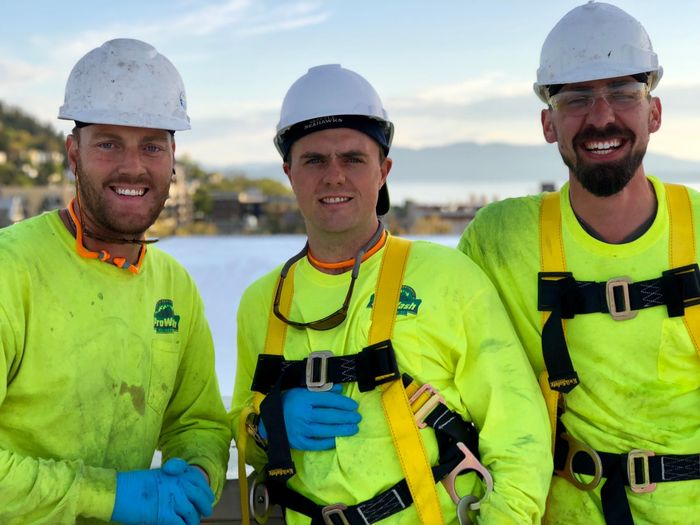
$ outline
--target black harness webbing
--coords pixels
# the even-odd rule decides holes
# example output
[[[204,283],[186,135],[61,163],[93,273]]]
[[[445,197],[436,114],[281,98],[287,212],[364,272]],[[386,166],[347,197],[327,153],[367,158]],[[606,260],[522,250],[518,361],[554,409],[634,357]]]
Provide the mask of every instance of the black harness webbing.
[[[310,517],[312,525],[322,524],[363,525],[374,523],[403,510],[412,504],[413,500],[406,479],[402,480],[378,495],[359,504],[347,506],[343,504],[322,506],[288,487],[286,482],[295,472],[283,416],[282,392],[291,388],[308,386],[310,380],[313,384],[358,382],[358,377],[372,378],[365,385],[373,382],[377,385],[393,379],[398,372],[394,351],[390,341],[384,341],[365,348],[359,353],[347,356],[315,358],[313,353],[309,359],[294,361],[286,360],[282,357],[260,354],[251,390],[268,393],[261,405],[260,415],[268,431],[268,457],[266,485],[271,503],[280,505]],[[478,433],[473,425],[462,420],[461,416],[442,403],[438,403],[422,420],[427,425],[434,429],[439,451],[439,462],[431,470],[436,484],[457,467],[464,457],[457,444],[464,444],[478,459]],[[401,374],[403,384],[407,387],[413,379],[406,374]],[[360,371],[361,363],[373,363],[369,369]],[[383,376],[392,376],[385,380]]]
[[[626,319],[636,315],[637,310],[666,305],[669,317],[683,316],[686,308],[700,303],[700,271],[696,263],[662,272],[661,277],[644,281],[632,282],[622,279],[612,279],[606,282],[576,281],[571,272],[538,272],[538,310],[552,312],[543,327],[542,336],[543,357],[548,371],[550,388],[566,394],[577,385],[579,381],[568,351],[562,323],[562,319],[571,319],[577,314],[608,313],[615,319]]]
[[[281,355],[259,354],[251,390],[268,394],[277,382],[281,381],[280,388],[285,390],[297,387],[320,388],[328,384],[357,382],[360,392],[370,391],[378,385],[398,379],[400,375],[393,348],[390,341],[384,341],[367,347],[358,353],[346,356],[330,356],[316,351],[306,359],[294,361],[286,360]]]

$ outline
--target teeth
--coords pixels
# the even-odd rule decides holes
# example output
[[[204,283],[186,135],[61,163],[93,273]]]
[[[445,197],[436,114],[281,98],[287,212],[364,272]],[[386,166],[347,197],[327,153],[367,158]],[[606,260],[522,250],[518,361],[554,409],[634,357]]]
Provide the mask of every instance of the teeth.
[[[585,148],[588,150],[608,150],[619,147],[621,144],[621,139],[614,139],[609,141],[601,142],[590,142],[585,144]]]
[[[129,196],[142,196],[145,192],[146,191],[142,188],[138,189],[124,188],[115,188],[115,192],[120,195]]]
[[[339,203],[346,202],[350,200],[348,197],[327,197],[322,199],[323,204],[324,203],[333,204]]]

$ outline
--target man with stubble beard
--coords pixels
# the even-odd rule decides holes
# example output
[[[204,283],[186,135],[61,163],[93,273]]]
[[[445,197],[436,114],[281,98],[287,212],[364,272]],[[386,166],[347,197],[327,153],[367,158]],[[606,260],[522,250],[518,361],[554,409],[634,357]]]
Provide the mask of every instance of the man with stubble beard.
[[[115,522],[127,524],[194,525],[211,513],[216,494],[221,494],[228,456],[230,432],[215,373],[213,342],[196,287],[186,271],[171,257],[151,245],[145,234],[163,209],[174,169],[175,131],[190,129],[183,81],[172,63],[146,42],[116,38],[82,56],[69,76],[59,118],[76,122],[66,141],[67,159],[76,179],[76,197],[68,206],[0,230],[0,404],[0,524],[78,524]],[[149,470],[155,449],[162,451],[163,467]]]
[[[555,467],[544,522],[565,524],[700,523],[700,457],[700,357],[700,291],[694,223],[700,210],[700,194],[684,187],[666,184],[646,174],[642,163],[651,134],[661,127],[661,101],[650,94],[663,74],[647,33],[638,21],[616,6],[591,1],[570,11],[558,22],[544,42],[534,90],[547,107],[540,113],[545,140],[557,145],[570,177],[559,192],[503,201],[483,208],[466,230],[458,246],[488,274],[499,291],[539,379],[548,404],[555,445]]]

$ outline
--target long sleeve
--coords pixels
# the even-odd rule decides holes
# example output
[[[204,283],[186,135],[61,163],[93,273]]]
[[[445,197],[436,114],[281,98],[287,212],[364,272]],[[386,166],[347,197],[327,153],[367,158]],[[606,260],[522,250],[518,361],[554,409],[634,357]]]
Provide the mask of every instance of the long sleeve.
[[[192,302],[195,306],[191,316],[194,321],[183,351],[183,356],[180,363],[173,395],[165,411],[159,443],[159,447],[162,451],[164,461],[172,457],[180,457],[189,463],[198,465],[207,472],[211,486],[218,499],[224,486],[229,453],[231,435],[215,372],[213,343],[210,331],[204,315],[201,301],[197,295]]]
[[[545,500],[551,478],[552,462],[550,450],[549,425],[543,400],[528,361],[495,290],[489,285],[481,293],[474,295],[464,309],[467,350],[457,366],[455,382],[474,422],[479,430],[479,448],[482,463],[489,469],[494,479],[494,492],[481,506],[479,522],[486,524],[519,523],[539,523],[543,515]]]
[[[106,521],[110,518],[115,500],[116,471],[112,469],[89,467],[79,460],[48,460],[21,454],[0,446],[0,524],[74,524],[78,517],[90,517]],[[8,387],[21,360],[21,351],[18,345],[20,333],[10,321],[2,304],[0,305],[0,413],[2,413]]]

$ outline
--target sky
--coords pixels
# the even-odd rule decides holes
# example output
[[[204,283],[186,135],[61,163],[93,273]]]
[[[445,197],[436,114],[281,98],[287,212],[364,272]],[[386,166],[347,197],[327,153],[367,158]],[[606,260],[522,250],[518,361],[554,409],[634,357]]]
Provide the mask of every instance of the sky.
[[[70,70],[82,55],[112,38],[127,37],[148,41],[175,64],[185,82],[192,130],[177,133],[177,150],[208,168],[279,161],[272,142],[282,100],[289,86],[315,64],[338,63],[366,77],[379,93],[396,128],[394,146],[418,148],[470,141],[485,143],[543,144],[539,115],[542,105],[532,92],[542,42],[555,23],[582,0],[435,0],[431,2],[407,0],[164,0],[104,2],[77,0],[62,4],[47,0],[26,0],[22,2],[3,2],[0,41],[0,99],[67,133],[72,124],[55,120]],[[655,93],[661,98],[664,112],[661,130],[652,137],[649,151],[699,161],[698,132],[700,128],[700,70],[696,54],[700,47],[700,1],[621,0],[615,3],[642,22],[650,36],[665,73]]]

